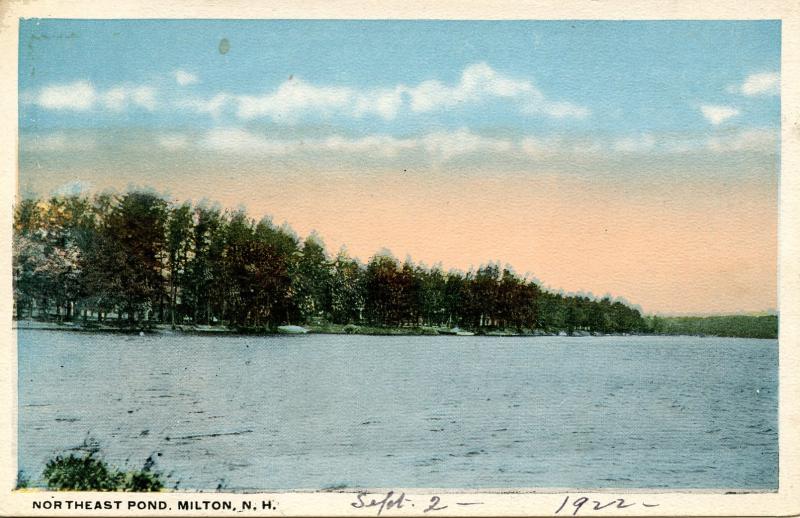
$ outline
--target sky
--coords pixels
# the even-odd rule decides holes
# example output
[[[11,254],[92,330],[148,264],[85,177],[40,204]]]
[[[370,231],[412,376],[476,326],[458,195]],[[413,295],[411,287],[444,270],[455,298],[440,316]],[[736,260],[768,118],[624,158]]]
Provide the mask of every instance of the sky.
[[[333,254],[343,247],[363,261],[386,247],[400,258],[465,270],[495,260],[558,291],[620,297],[652,314],[707,314],[775,311],[777,304],[777,242],[780,133],[780,21],[403,21],[79,20],[31,19],[21,21],[19,72],[19,191],[24,197],[149,187],[176,201],[206,200],[289,224],[301,237],[317,231]]]

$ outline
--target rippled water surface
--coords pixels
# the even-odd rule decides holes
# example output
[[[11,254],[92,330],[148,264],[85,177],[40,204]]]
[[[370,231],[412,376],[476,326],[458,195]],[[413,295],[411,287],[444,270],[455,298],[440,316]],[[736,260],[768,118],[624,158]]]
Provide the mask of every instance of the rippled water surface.
[[[169,486],[185,489],[313,489],[337,487],[524,488],[734,488],[773,489],[777,487],[777,341],[770,340],[676,337],[501,338],[497,337],[388,337],[313,335],[282,337],[190,336],[136,336],[19,330],[19,467],[36,484],[47,460],[89,440],[98,442],[105,459],[118,467],[139,468],[151,454]]]

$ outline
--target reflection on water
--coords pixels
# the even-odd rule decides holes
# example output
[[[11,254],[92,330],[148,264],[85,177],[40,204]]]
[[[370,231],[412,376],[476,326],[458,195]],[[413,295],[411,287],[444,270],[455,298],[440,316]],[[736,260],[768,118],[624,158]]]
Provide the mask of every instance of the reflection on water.
[[[499,337],[386,337],[315,335],[284,337],[187,336],[134,336],[19,330],[19,467],[36,483],[48,458],[96,440],[105,459],[118,467],[139,468],[151,454],[168,487],[187,489],[314,489],[338,487],[523,488],[777,488],[777,341],[770,340],[676,337],[503,338]]]

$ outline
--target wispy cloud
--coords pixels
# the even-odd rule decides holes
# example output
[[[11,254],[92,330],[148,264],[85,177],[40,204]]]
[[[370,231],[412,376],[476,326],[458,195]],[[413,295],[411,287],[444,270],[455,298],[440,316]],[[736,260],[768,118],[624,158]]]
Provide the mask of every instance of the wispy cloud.
[[[566,156],[594,155],[607,157],[644,156],[658,156],[662,157],[711,152],[716,154],[741,152],[771,154],[777,151],[780,138],[778,129],[762,128],[747,128],[738,130],[717,132],[704,136],[695,136],[675,134],[657,135],[646,133],[610,139],[596,138],[547,138],[528,136],[519,140],[518,149],[529,156],[536,158],[545,158],[557,155]]]
[[[209,131],[201,141],[201,146],[209,150],[228,153],[256,155],[286,155],[300,150],[303,144],[299,141],[273,139],[239,128],[217,128]]]
[[[703,116],[713,125],[719,125],[731,118],[739,115],[740,111],[736,107],[721,105],[704,105],[700,107]]]
[[[382,134],[353,137],[335,134],[324,137],[283,139],[273,137],[269,134],[237,127],[220,127],[208,131],[199,138],[189,138],[180,134],[159,135],[158,144],[169,151],[183,152],[187,149],[245,156],[290,156],[301,157],[320,153],[334,156],[379,157],[389,158],[408,153],[436,162],[445,162],[461,156],[479,156],[489,162],[508,158],[542,160],[557,158],[568,159],[577,157],[620,158],[635,156],[648,157],[685,155],[691,153],[773,153],[777,151],[779,135],[776,129],[758,128],[717,132],[705,136],[657,135],[645,133],[621,137],[598,138],[586,136],[564,137],[548,137],[525,135],[516,138],[481,135],[465,128],[449,131],[436,131],[405,138]]]
[[[624,153],[638,153],[650,151],[656,146],[656,138],[649,134],[640,134],[642,135],[631,136],[618,139],[613,142],[613,150]]]
[[[174,73],[175,80],[179,86],[186,86],[198,83],[199,79],[197,75],[187,71],[181,69],[177,69]]]
[[[213,151],[249,155],[274,155],[281,156],[306,153],[339,153],[393,157],[404,151],[424,152],[427,156],[436,160],[448,160],[461,155],[479,152],[499,152],[510,151],[514,145],[511,140],[485,137],[464,129],[451,132],[433,132],[413,138],[399,138],[388,135],[373,135],[355,138],[336,135],[321,138],[305,139],[275,139],[268,136],[240,128],[217,128],[207,132],[199,144],[205,149]],[[167,147],[165,142],[161,142],[162,146]]]
[[[339,151],[349,153],[374,153],[386,156],[394,156],[404,150],[415,149],[418,145],[417,139],[401,139],[386,135],[374,135],[360,138],[347,138],[340,136],[333,136],[323,139],[316,143],[312,142],[312,146],[329,151]]]
[[[704,154],[708,156],[739,153],[773,155],[779,151],[780,129],[767,127],[721,128],[694,134],[672,133],[636,133],[625,136],[606,136],[587,134],[566,135],[528,134],[502,136],[481,134],[465,127],[452,130],[440,130],[400,137],[382,133],[353,136],[336,132],[310,137],[294,136],[285,138],[283,133],[274,129],[234,126],[219,126],[209,130],[157,131],[150,133],[134,132],[125,137],[92,130],[61,130],[50,132],[22,132],[20,136],[20,152],[29,157],[46,154],[118,151],[123,137],[127,151],[150,153],[154,147],[175,155],[203,153],[236,156],[275,156],[314,160],[320,155],[333,158],[372,159],[390,159],[395,158],[445,162],[464,156],[481,163],[501,163],[507,160],[536,161],[586,159],[592,160],[641,158],[650,159]]]
[[[176,150],[183,149],[189,146],[190,142],[188,136],[180,133],[170,133],[168,134],[162,134],[157,137],[159,145],[169,150]]]
[[[521,152],[526,155],[533,158],[542,158],[551,157],[555,155],[571,155],[575,156],[593,154],[606,153],[613,148],[613,143],[609,143],[597,138],[587,137],[576,137],[570,138],[562,136],[560,137],[525,136],[519,140],[518,147]]]
[[[562,101],[557,102],[541,102],[538,106],[535,104],[529,105],[526,110],[535,112],[539,110],[556,119],[571,118],[581,119],[587,117],[590,113],[589,109],[585,107],[568,102]]]
[[[479,152],[494,152],[499,153],[511,150],[512,144],[511,140],[486,137],[473,133],[467,129],[463,128],[453,132],[433,132],[421,138],[420,142],[429,155],[445,160],[461,155]]]
[[[68,134],[64,132],[60,131],[55,133],[25,135],[21,136],[20,141],[21,150],[27,152],[54,152],[77,151],[88,151],[97,147],[97,141],[93,136],[85,135]]]
[[[737,93],[747,96],[755,96],[780,95],[780,74],[777,72],[760,72],[748,76],[742,84],[737,84],[729,86],[728,90],[733,93]]]
[[[780,138],[779,131],[765,128],[751,128],[740,131],[721,135],[710,136],[706,143],[707,149],[715,153],[738,152],[746,151],[753,152],[763,152],[768,153],[777,151],[779,146]]]

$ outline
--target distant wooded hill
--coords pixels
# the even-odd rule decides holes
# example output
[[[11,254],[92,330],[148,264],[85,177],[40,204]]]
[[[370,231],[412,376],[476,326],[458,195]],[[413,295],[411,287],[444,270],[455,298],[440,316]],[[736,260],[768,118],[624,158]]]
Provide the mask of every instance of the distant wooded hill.
[[[705,335],[735,337],[762,338],[778,338],[778,317],[774,315],[756,316],[734,315],[732,316],[688,317],[647,317],[646,327],[653,333],[676,335]]]

